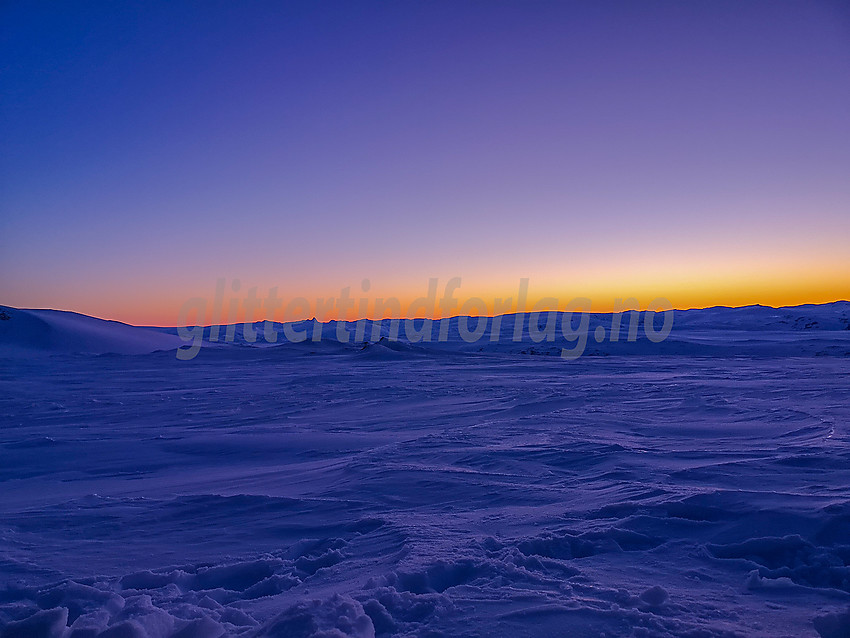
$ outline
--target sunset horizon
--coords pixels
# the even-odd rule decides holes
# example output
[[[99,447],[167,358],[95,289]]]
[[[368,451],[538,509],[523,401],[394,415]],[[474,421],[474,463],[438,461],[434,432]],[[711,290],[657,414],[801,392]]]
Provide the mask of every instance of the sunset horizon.
[[[106,0],[5,0],[0,12],[0,638],[850,638],[850,2],[844,0]]]
[[[667,298],[675,306],[821,303],[850,296],[850,121],[843,106],[850,102],[850,19],[833,3],[745,3],[727,21],[723,4],[690,6],[661,2],[643,8],[612,2],[576,5],[543,2],[532,12],[507,2],[485,11],[476,3],[437,3],[424,7],[336,3],[333,12],[294,3],[249,13],[219,5],[202,12],[163,4],[145,11],[121,4],[102,11],[52,7],[28,12],[26,4],[8,4],[2,50],[9,62],[4,72],[7,97],[0,105],[5,138],[0,301],[16,307],[53,307],[140,324],[174,324],[185,299],[209,295],[220,277],[288,297],[327,297],[368,277],[383,296],[413,299],[423,294],[429,277],[463,277],[466,295],[492,299],[510,295],[520,277],[531,278],[531,303],[545,297],[589,297],[604,310],[618,297]]]
[[[517,308],[515,299],[508,294],[493,298],[506,303],[510,298],[511,304],[509,309],[502,308],[499,312],[495,312],[496,304],[490,300],[485,313],[470,313],[470,316],[492,316],[502,314],[560,311],[567,302],[577,298],[589,298],[592,306],[588,312],[605,314],[632,309],[647,310],[649,301],[661,298],[671,303],[667,308],[677,311],[699,310],[715,308],[737,309],[755,306],[778,309],[812,305],[825,305],[837,303],[850,303],[850,294],[843,297],[831,297],[827,295],[788,302],[778,301],[771,302],[762,296],[734,296],[732,303],[707,301],[699,305],[685,305],[663,296],[635,298],[639,303],[638,307],[614,303],[627,301],[631,297],[614,297],[606,304],[595,304],[593,298],[586,295],[564,295],[557,297],[562,303],[555,305],[544,304],[535,308],[538,299],[530,298],[522,308]],[[41,305],[23,306],[8,305],[16,308],[53,310],[80,314],[108,321],[116,321],[134,326],[150,326],[175,327],[181,325],[212,325],[212,309],[215,295],[208,295],[209,309],[203,314],[204,320],[200,322],[194,321],[196,314],[192,314],[193,321],[181,324],[179,310],[169,310],[169,314],[138,315],[143,319],[119,315],[113,312],[98,313],[71,307],[62,307]],[[436,319],[461,316],[459,310],[449,314],[441,314],[438,308],[436,313],[399,314],[391,312],[359,314],[353,310],[343,318],[333,311],[316,314],[312,311],[301,312],[290,316],[280,312],[268,315],[261,312],[253,314],[253,323],[266,321],[287,322],[314,319],[322,321],[345,321],[389,319],[422,318]],[[222,317],[222,323],[245,323],[246,314],[240,303],[240,308],[234,317]],[[412,296],[397,298],[402,309],[409,308],[419,297]],[[466,297],[460,295],[457,300],[459,306],[471,298],[481,299],[487,303],[488,298],[477,294]],[[371,308],[376,298],[361,294],[359,298],[368,298]],[[239,298],[239,294],[231,294],[224,301]],[[539,298],[555,296],[546,293]]]

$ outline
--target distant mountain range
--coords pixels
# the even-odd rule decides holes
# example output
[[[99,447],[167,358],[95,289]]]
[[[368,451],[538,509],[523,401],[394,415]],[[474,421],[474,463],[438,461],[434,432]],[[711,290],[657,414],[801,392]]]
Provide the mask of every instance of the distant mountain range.
[[[850,356],[850,301],[839,301],[835,303],[774,308],[765,306],[723,307],[674,311],[672,330],[665,340],[656,343],[645,336],[646,313],[639,313],[636,340],[628,341],[630,316],[623,314],[617,340],[612,340],[612,314],[596,313],[574,318],[574,326],[581,328],[578,340],[569,341],[563,337],[561,315],[554,315],[550,326],[546,311],[538,316],[538,326],[529,326],[529,314],[522,315],[522,326],[515,331],[518,314],[484,318],[479,338],[471,341],[461,330],[474,331],[480,318],[455,317],[431,322],[431,341],[407,338],[403,319],[396,339],[391,320],[361,322],[359,333],[357,322],[319,322],[314,319],[272,325],[273,344],[265,341],[264,322],[253,323],[256,341],[242,324],[219,328],[216,341],[209,326],[192,330],[203,347],[217,352],[263,348],[289,354],[326,352],[371,357],[400,357],[458,353],[533,355],[556,355],[586,339],[580,353],[587,355],[798,356]],[[71,312],[45,309],[20,309],[0,305],[0,357],[76,354],[111,354],[134,355],[176,350],[185,344],[177,327],[139,327]],[[422,333],[424,320],[416,319],[411,326]],[[350,335],[347,342],[339,343],[337,332]],[[499,339],[492,338],[495,325],[499,327]],[[655,330],[661,327],[660,317],[655,318]]]

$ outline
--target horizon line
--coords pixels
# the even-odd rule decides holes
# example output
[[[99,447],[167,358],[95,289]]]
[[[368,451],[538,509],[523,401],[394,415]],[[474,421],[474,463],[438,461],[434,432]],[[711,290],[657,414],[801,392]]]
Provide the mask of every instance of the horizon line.
[[[427,320],[436,321],[449,320],[461,317],[478,318],[483,317],[490,318],[530,314],[534,312],[541,314],[555,312],[560,314],[567,310],[546,308],[538,310],[526,310],[507,313],[487,315],[452,315],[444,317],[427,317],[423,316],[405,317],[387,317],[380,319],[362,317],[355,319],[328,319],[320,322],[316,317],[279,321],[274,319],[262,318],[251,322],[241,321],[228,323],[190,324],[157,325],[151,324],[141,325],[115,319],[105,318],[76,311],[56,308],[22,308],[0,304],[0,308],[8,308],[21,311],[43,311],[67,313],[138,328],[162,328],[227,326],[264,323],[269,321],[283,325],[301,322],[317,322],[325,324],[336,322],[355,323],[361,321],[377,322],[382,321],[392,321]],[[775,310],[792,309],[807,306],[826,306],[843,303],[850,303],[850,299],[837,299],[827,302],[775,306],[764,304],[746,304],[738,306],[716,305],[702,307],[672,308],[658,310],[636,309],[626,309],[616,312],[680,312],[721,309],[728,310],[736,310],[750,308],[762,308]],[[613,310],[596,312],[591,311],[573,310],[572,314],[607,315],[617,314]]]

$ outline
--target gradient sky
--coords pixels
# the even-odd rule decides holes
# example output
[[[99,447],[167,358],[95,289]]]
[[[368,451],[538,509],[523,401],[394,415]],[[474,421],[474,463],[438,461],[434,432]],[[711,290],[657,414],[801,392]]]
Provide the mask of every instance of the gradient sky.
[[[0,105],[0,303],[21,307],[53,307],[140,324],[174,324],[186,297],[211,297],[220,276],[266,291],[276,285],[282,298],[333,296],[369,277],[374,295],[409,299],[426,293],[428,277],[463,277],[459,296],[514,296],[520,277],[531,278],[531,298],[589,296],[597,310],[609,310],[615,297],[668,297],[675,307],[822,302],[850,298],[850,8],[842,2],[459,2],[5,2],[0,9],[3,96]]]

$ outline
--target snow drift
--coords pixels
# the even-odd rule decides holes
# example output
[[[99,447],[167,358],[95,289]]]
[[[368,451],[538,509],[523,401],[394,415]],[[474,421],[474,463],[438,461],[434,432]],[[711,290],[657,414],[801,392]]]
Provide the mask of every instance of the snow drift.
[[[0,320],[0,356],[31,356],[70,353],[103,354],[142,354],[162,350],[174,350],[184,343],[176,336],[152,329],[137,327],[114,321],[109,321],[71,312],[52,310],[26,310],[0,306],[4,319]]]

